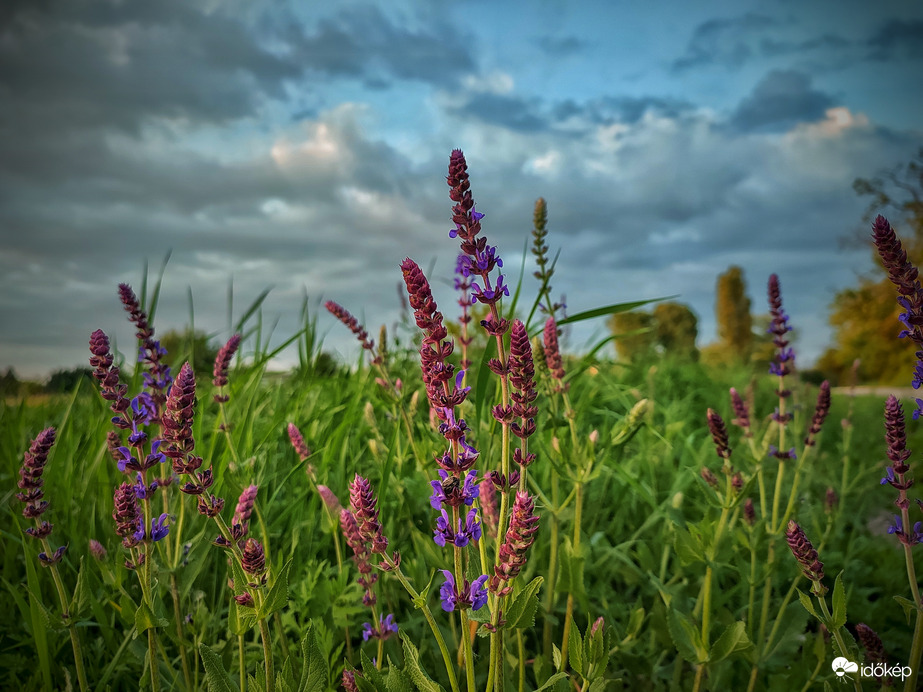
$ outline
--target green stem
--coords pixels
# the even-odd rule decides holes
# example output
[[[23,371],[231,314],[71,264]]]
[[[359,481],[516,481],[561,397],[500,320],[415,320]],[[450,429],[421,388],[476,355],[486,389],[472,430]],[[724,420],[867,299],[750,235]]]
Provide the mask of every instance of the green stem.
[[[831,633],[837,644],[842,655],[847,655],[847,649],[840,630],[842,628],[835,628]],[[815,596],[827,621],[832,621],[832,616],[827,606],[825,598],[822,596]],[[861,685],[857,675],[853,680],[855,689],[859,692],[861,692]],[[907,688],[911,690],[914,688]]]
[[[912,546],[907,544],[902,544],[904,549],[907,574],[916,611],[916,619],[909,663],[911,674],[905,684],[905,691],[909,692],[917,689],[917,680],[919,676],[920,661],[923,656],[923,615],[921,598],[913,561]],[[910,532],[909,513],[907,507],[902,507],[901,511],[904,530]]]
[[[264,666],[266,682],[266,692],[273,692],[275,687],[272,650],[269,627],[265,617],[259,621],[260,631],[264,655]]]
[[[50,568],[61,606],[62,618],[67,624],[72,646],[78,681],[81,691],[85,692],[89,689],[83,662],[82,649],[76,628],[71,619],[71,615],[68,610],[66,594],[62,580],[56,564],[51,564]],[[47,538],[42,538],[42,542],[46,555],[50,556],[54,555]]]
[[[440,650],[449,679],[450,687],[453,692],[460,692],[453,663],[447,645],[431,611],[425,601],[411,584],[400,568],[384,553],[382,559],[388,567],[390,572],[394,574],[410,596],[416,608],[422,610]]]
[[[552,494],[550,551],[547,578],[548,583],[545,596],[545,618],[543,626],[543,653],[546,661],[552,661],[552,616],[555,604],[555,592],[557,573],[559,526],[558,508],[557,504],[559,493],[558,484],[559,480],[557,472],[552,470],[551,478]]]
[[[171,596],[173,601],[175,622],[177,638],[180,654],[184,680],[187,689],[192,689],[192,683],[183,632],[182,622],[183,622],[180,604],[176,575],[171,572],[170,579]]]
[[[579,555],[581,544],[581,531],[582,515],[583,493],[583,482],[581,478],[575,485],[576,492],[573,537],[573,553],[575,557]],[[561,658],[566,667],[569,642],[569,634],[571,626],[574,604],[574,598],[572,592],[568,594],[562,638],[561,653]]]
[[[519,672],[518,683],[518,692],[524,692],[525,686],[525,654],[523,637],[521,629],[516,629],[518,656],[518,668]]]
[[[243,634],[238,634],[238,647],[239,667],[240,691],[247,690],[246,686],[247,682],[245,660],[245,642]]]

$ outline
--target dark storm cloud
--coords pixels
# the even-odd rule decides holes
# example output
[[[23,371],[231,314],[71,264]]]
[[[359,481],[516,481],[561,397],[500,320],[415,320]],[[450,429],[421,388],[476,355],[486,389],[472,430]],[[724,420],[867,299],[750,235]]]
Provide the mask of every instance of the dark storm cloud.
[[[740,131],[772,131],[781,132],[800,122],[813,122],[823,117],[826,110],[834,104],[833,99],[828,95],[811,88],[811,78],[803,73],[791,70],[772,70],[755,87],[751,94],[742,100],[728,122],[732,127]]]
[[[551,110],[556,121],[561,122],[573,117],[581,117],[592,123],[606,125],[617,122],[634,123],[641,119],[645,114],[650,113],[672,118],[678,117],[694,109],[694,105],[686,100],[652,96],[646,97],[604,96],[581,103],[571,100],[565,100],[554,105]]]
[[[418,30],[411,29],[386,15],[378,7],[364,7],[341,11],[336,17],[322,19],[314,31],[294,32],[289,38],[296,52],[312,69],[331,75],[360,77],[369,74],[376,78],[378,70],[393,78],[445,84],[474,69],[475,64],[464,34],[446,27],[430,27]]]
[[[791,38],[791,23],[762,15],[749,13],[736,18],[707,20],[695,29],[683,54],[672,63],[673,71],[679,73],[696,68],[715,65],[734,69],[759,58],[793,58],[814,69],[837,71],[861,62],[913,59],[923,56],[923,21],[895,19],[882,23],[877,17],[869,16],[867,38],[847,38],[833,30],[802,38]]]
[[[868,41],[868,46],[870,50],[869,57],[874,60],[884,61],[894,59],[910,59],[923,57],[923,21],[913,21],[891,20],[881,27]]]
[[[712,19],[704,22],[695,29],[683,56],[675,60],[672,66],[675,71],[680,72],[705,65],[718,64],[726,66],[736,66],[754,56],[754,40],[766,30],[777,25],[778,20],[762,14],[748,13],[739,17],[724,19]]]
[[[550,123],[541,110],[541,102],[536,98],[528,99],[508,94],[487,93],[471,94],[460,103],[448,107],[449,111],[459,116],[476,119],[482,122],[503,127],[522,132],[534,132],[546,129]]]

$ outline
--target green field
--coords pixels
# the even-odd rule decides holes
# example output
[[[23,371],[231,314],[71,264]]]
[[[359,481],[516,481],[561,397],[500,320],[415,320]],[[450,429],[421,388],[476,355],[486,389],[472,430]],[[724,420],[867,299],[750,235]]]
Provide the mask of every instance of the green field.
[[[743,490],[726,495],[724,474],[705,420],[708,407],[732,420],[728,387],[754,385],[753,442],[760,457],[779,432],[768,416],[778,404],[774,391],[777,378],[743,368],[718,371],[665,359],[650,367],[625,367],[605,360],[565,358],[572,418],[545,367],[539,367],[536,430],[528,448],[538,456],[527,476],[541,526],[508,603],[518,619],[504,629],[505,689],[538,689],[558,671],[555,689],[799,689],[833,681],[833,648],[792,589],[810,590],[782,536],[768,535],[772,493],[781,478],[779,516],[787,506],[798,461],[762,460],[766,507],[761,507],[756,461],[738,427],[730,426],[731,463],[746,481]],[[402,572],[418,591],[432,584],[424,600],[444,637],[460,688],[465,689],[459,613],[443,613],[437,593],[451,558],[432,541],[435,512],[428,501],[443,440],[431,424],[415,350],[391,350],[387,369],[404,383],[399,396],[388,395],[370,366],[336,367],[308,353],[297,371],[269,376],[244,345],[245,358],[230,370],[226,411],[231,433],[223,433],[210,373],[199,375],[194,424],[195,450],[214,471],[213,493],[225,499],[224,519],[229,522],[238,493],[252,483],[259,487],[250,533],[265,545],[270,583],[261,591],[283,597],[263,628],[280,682],[265,689],[297,689],[304,667],[306,689],[338,688],[344,667],[367,670],[361,683],[391,689],[450,689],[447,669],[427,622],[392,572],[379,575],[378,611],[393,613],[403,637],[362,643],[362,623],[370,620],[349,548],[320,499],[306,467],[346,505],[354,473],[368,477],[376,493],[389,550],[400,550]],[[151,546],[153,614],[146,612],[138,577],[122,565],[128,556],[113,528],[113,489],[124,479],[105,444],[112,414],[89,379],[70,395],[27,401],[0,401],[0,454],[5,492],[0,686],[6,689],[77,689],[73,650],[51,573],[37,562],[38,542],[27,536],[15,485],[24,453],[40,430],[53,425],[59,433],[44,474],[52,547],[68,543],[59,571],[90,689],[149,689],[148,634],[156,634],[157,684],[164,689],[236,689],[242,667],[255,689],[264,689],[265,659],[260,629],[233,602],[226,550],[211,544],[218,534],[215,522],[196,513],[194,498],[167,487],[173,521],[169,537]],[[821,552],[831,604],[835,579],[842,571],[848,635],[860,621],[879,633],[891,662],[908,662],[913,630],[895,596],[910,597],[901,546],[886,533],[896,493],[880,483],[885,461],[881,397],[848,398],[838,390],[819,442],[804,462],[791,513]],[[499,378],[480,376],[477,362],[467,375],[474,388],[461,408],[484,470],[499,466],[503,436],[489,409],[500,398]],[[817,389],[790,378],[794,416],[786,434],[798,451],[813,412]],[[473,645],[476,687],[486,685],[490,638],[477,635]],[[312,453],[303,463],[293,449],[285,429],[296,422]],[[559,660],[569,595],[573,618],[566,661]],[[701,638],[705,582],[711,580],[707,643]],[[754,500],[757,520],[750,528],[740,510],[744,497]],[[557,536],[553,595],[548,593],[553,535]],[[717,491],[701,478],[701,467],[709,467],[719,480]],[[90,555],[91,538],[107,549],[102,560]],[[835,507],[824,509],[828,487],[839,496]],[[577,496],[581,501],[580,531],[575,534]],[[370,667],[372,657],[383,664],[379,679]],[[586,630],[602,616],[596,639]],[[128,390],[137,393],[141,383],[136,373]],[[483,535],[491,559],[495,542]]]

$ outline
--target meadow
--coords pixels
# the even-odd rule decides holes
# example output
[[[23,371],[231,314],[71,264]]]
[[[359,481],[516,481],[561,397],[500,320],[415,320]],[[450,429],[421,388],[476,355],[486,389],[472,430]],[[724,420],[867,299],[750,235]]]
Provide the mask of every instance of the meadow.
[[[551,298],[552,265],[539,215],[534,246],[542,289],[535,297],[503,289],[498,250],[485,244],[463,167],[453,152],[455,242],[462,242],[461,293],[474,296],[485,326],[463,319],[450,337],[419,268],[410,259],[402,265],[412,315],[374,340],[340,305],[304,316],[304,328],[282,345],[298,343],[300,364],[289,373],[268,372],[275,351],[261,339],[258,311],[250,311],[210,372],[166,371],[148,317],[156,305],[157,288],[119,289],[140,334],[141,362],[111,353],[107,339],[87,324],[96,375],[62,397],[0,400],[0,475],[4,489],[0,653],[2,689],[329,690],[817,690],[848,681],[855,689],[915,688],[923,636],[910,550],[919,538],[904,465],[903,418],[893,402],[885,441],[885,399],[800,381],[786,337],[789,319],[770,277],[770,310],[778,346],[772,361],[714,369],[666,354],[645,365],[613,363],[602,344],[584,356],[558,354],[559,327],[638,306],[620,305],[566,318]],[[357,363],[335,363],[319,348],[319,320],[352,330],[364,347]],[[882,678],[832,666],[839,656],[886,674]],[[920,449],[923,437],[910,421],[905,449]],[[447,322],[463,309],[441,305]]]

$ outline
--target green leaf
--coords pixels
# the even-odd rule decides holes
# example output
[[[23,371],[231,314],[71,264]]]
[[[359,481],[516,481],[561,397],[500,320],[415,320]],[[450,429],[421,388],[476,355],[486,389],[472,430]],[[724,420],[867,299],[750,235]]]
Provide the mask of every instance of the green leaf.
[[[302,659],[302,672],[298,687],[298,692],[323,692],[327,688],[329,680],[328,664],[319,647],[313,622],[311,623],[301,643]]]
[[[552,644],[552,652],[554,668],[559,671],[562,670],[562,658],[560,649],[554,644]]]
[[[795,589],[798,593],[801,604],[811,615],[826,625],[825,618],[822,617],[817,613],[809,596],[804,593],[799,589]]]
[[[534,626],[534,617],[538,604],[538,593],[545,578],[537,576],[515,596],[506,611],[507,626],[514,629],[530,628]]]
[[[282,670],[276,675],[275,684],[275,688],[276,692],[295,692],[293,678],[291,658],[289,655],[283,663]]]
[[[255,626],[257,621],[256,612],[254,608],[240,605],[232,598],[229,604],[228,615],[228,628],[231,633],[235,635],[243,635],[249,631]]]
[[[406,633],[402,629],[398,634],[402,641],[404,654],[404,666],[406,671],[410,676],[417,689],[421,692],[443,692],[442,686],[433,681],[422,669],[419,662],[419,652]]]
[[[540,692],[543,690],[548,690],[552,689],[555,684],[559,681],[567,677],[567,674],[563,672],[560,672],[553,675],[540,687],[535,692]],[[560,654],[558,651],[558,657]]]
[[[380,671],[375,668],[376,667],[363,649],[361,652],[361,662],[364,678],[372,685],[375,690],[381,690],[385,689],[385,680]]]
[[[690,532],[676,526],[674,538],[674,550],[681,563],[685,566],[704,561],[704,549],[700,542],[695,539]]]
[[[894,596],[894,598],[903,609],[906,617],[907,625],[910,625],[911,621],[911,615],[913,611],[918,610],[914,603],[910,600],[900,596]]]
[[[135,628],[140,635],[150,628],[162,628],[168,626],[168,621],[164,618],[160,617],[156,617],[147,604],[142,602],[138,607],[135,613]]]
[[[672,296],[610,305],[578,313],[556,321],[559,326],[613,314],[630,311],[651,303],[678,297],[678,294]]]
[[[711,647],[709,654],[709,662],[714,663],[720,661],[737,652],[748,650],[752,645],[746,633],[746,627],[744,621],[737,621],[728,626],[722,634]]]
[[[679,612],[676,608],[671,608],[668,613],[667,622],[670,635],[678,651],[683,658],[691,663],[698,664],[706,662],[708,657],[707,651],[703,645],[699,631],[691,620],[688,615]]]
[[[571,616],[570,622],[568,644],[568,662],[573,670],[582,676],[584,672],[583,659],[583,648],[580,634]]]
[[[270,616],[274,613],[283,609],[287,603],[288,599],[288,576],[291,566],[292,560],[290,558],[276,577],[270,590],[268,595],[264,601],[258,615],[259,619],[264,619]]]
[[[89,597],[85,574],[84,556],[81,556],[76,583],[69,607],[69,612],[72,619],[75,620],[79,618],[80,614],[88,602]]]
[[[843,570],[837,576],[835,582],[832,599],[832,622],[827,629],[838,629],[845,626],[847,619],[845,586],[842,579]]]
[[[410,679],[405,672],[393,665],[393,664],[388,656],[388,673],[385,684],[387,692],[415,692]]]
[[[224,667],[219,656],[210,648],[203,644],[198,648],[204,665],[206,674],[206,683],[210,692],[237,692],[237,688]]]

